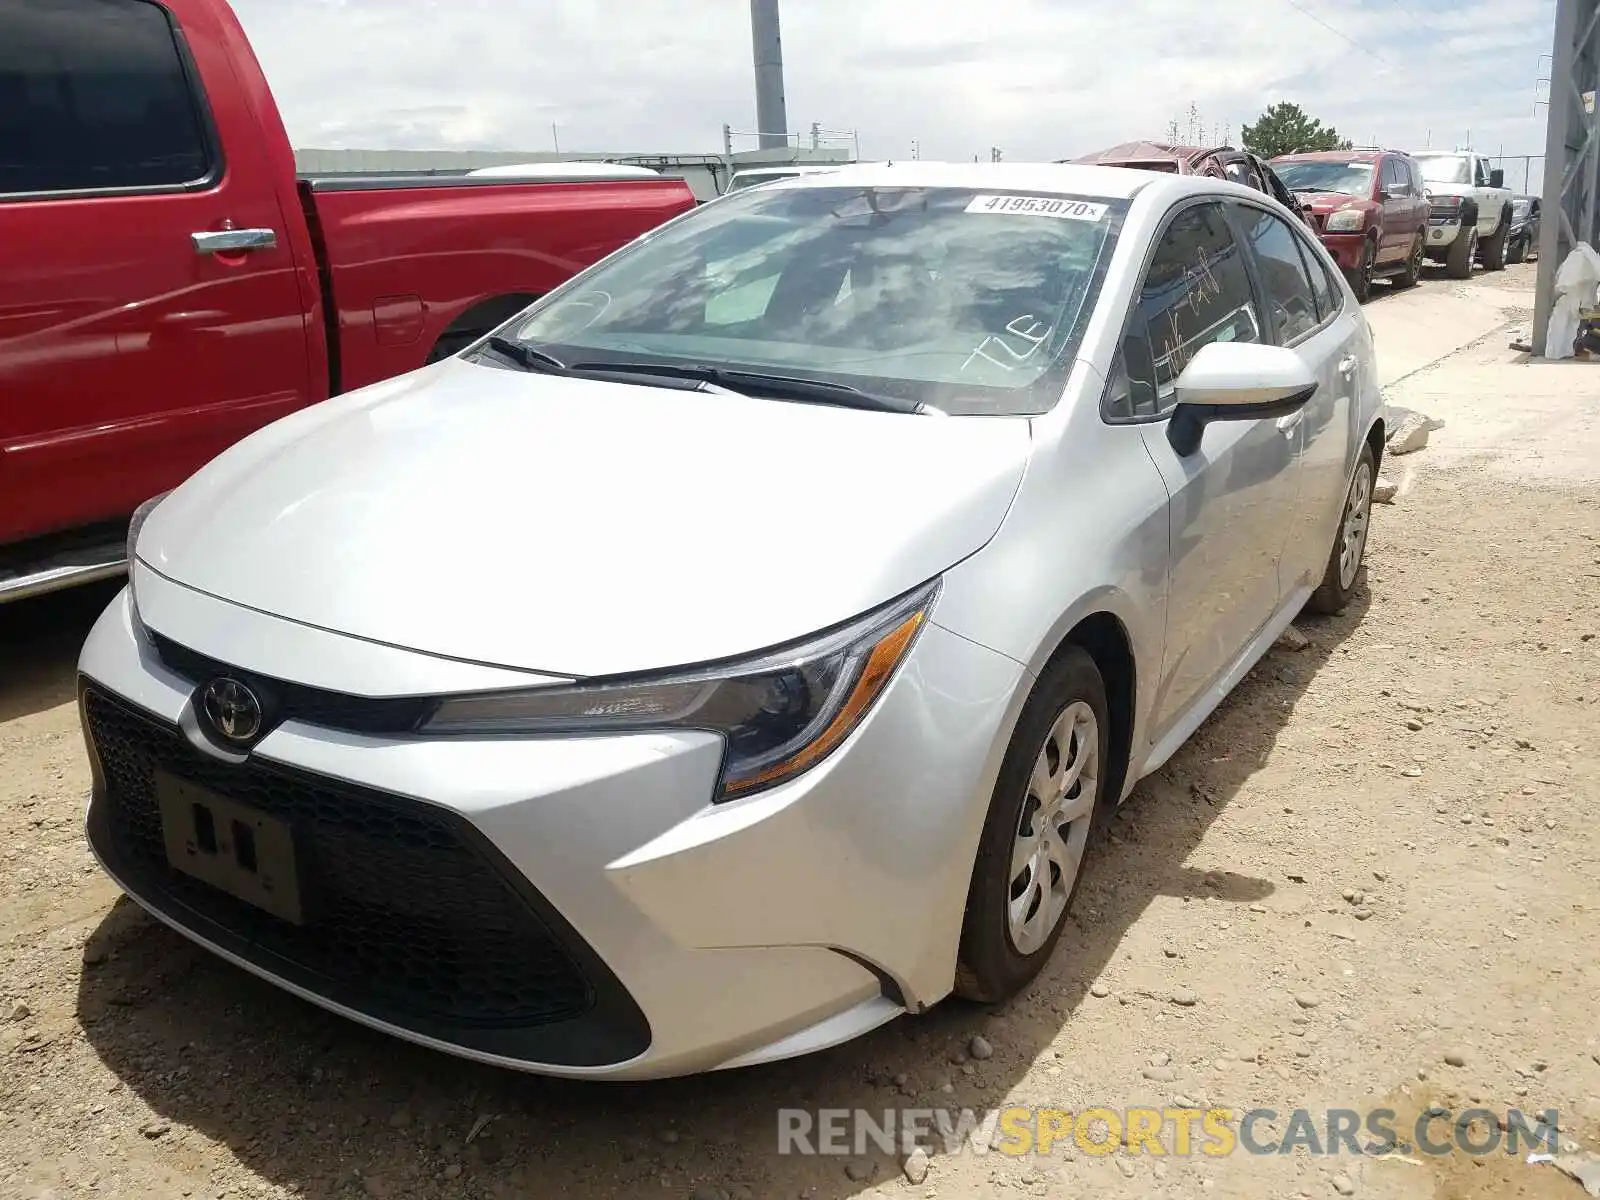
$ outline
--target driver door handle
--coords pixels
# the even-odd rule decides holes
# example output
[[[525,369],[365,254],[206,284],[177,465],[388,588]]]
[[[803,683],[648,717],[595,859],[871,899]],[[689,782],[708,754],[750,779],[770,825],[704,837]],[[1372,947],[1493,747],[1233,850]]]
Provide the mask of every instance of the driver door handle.
[[[197,232],[190,234],[196,253],[201,255],[271,249],[277,247],[277,232],[269,228],[247,228]]]

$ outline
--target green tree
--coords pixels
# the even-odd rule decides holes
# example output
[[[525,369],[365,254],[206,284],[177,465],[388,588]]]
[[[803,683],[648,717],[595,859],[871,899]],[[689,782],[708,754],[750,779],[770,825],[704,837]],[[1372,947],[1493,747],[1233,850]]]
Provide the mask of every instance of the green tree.
[[[1280,102],[1269,107],[1254,124],[1244,126],[1242,133],[1246,148],[1264,158],[1296,152],[1350,149],[1352,142],[1340,138],[1336,130],[1311,117],[1295,103]]]

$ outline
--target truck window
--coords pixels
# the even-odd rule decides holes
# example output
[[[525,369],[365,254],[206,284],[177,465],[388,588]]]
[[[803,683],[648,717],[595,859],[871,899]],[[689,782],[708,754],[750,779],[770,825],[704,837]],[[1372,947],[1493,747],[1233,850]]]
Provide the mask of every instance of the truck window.
[[[196,183],[211,174],[212,159],[196,97],[166,11],[147,0],[0,0],[0,148],[0,193],[54,193],[106,189],[156,189]]]

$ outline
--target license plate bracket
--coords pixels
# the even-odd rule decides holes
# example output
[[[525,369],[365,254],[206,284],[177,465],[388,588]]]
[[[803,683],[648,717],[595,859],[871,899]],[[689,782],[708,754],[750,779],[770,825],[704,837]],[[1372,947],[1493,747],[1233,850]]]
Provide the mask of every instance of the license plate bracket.
[[[289,823],[177,777],[158,771],[154,780],[167,858],[174,868],[292,924],[304,926],[306,919],[293,831]]]

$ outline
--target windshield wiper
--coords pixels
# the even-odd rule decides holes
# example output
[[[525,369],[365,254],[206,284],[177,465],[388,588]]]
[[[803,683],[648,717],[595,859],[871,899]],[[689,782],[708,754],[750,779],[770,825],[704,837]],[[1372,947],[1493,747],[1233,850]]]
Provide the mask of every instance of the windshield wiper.
[[[812,379],[717,366],[654,362],[579,362],[565,367],[570,373],[632,374],[695,380],[740,391],[751,391],[772,397],[817,402],[862,410],[911,414],[919,413],[923,407],[915,401],[867,392],[849,385]]]
[[[530,345],[499,334],[491,334],[485,343],[499,354],[527,370],[561,374],[567,373],[569,366],[557,358]]]

